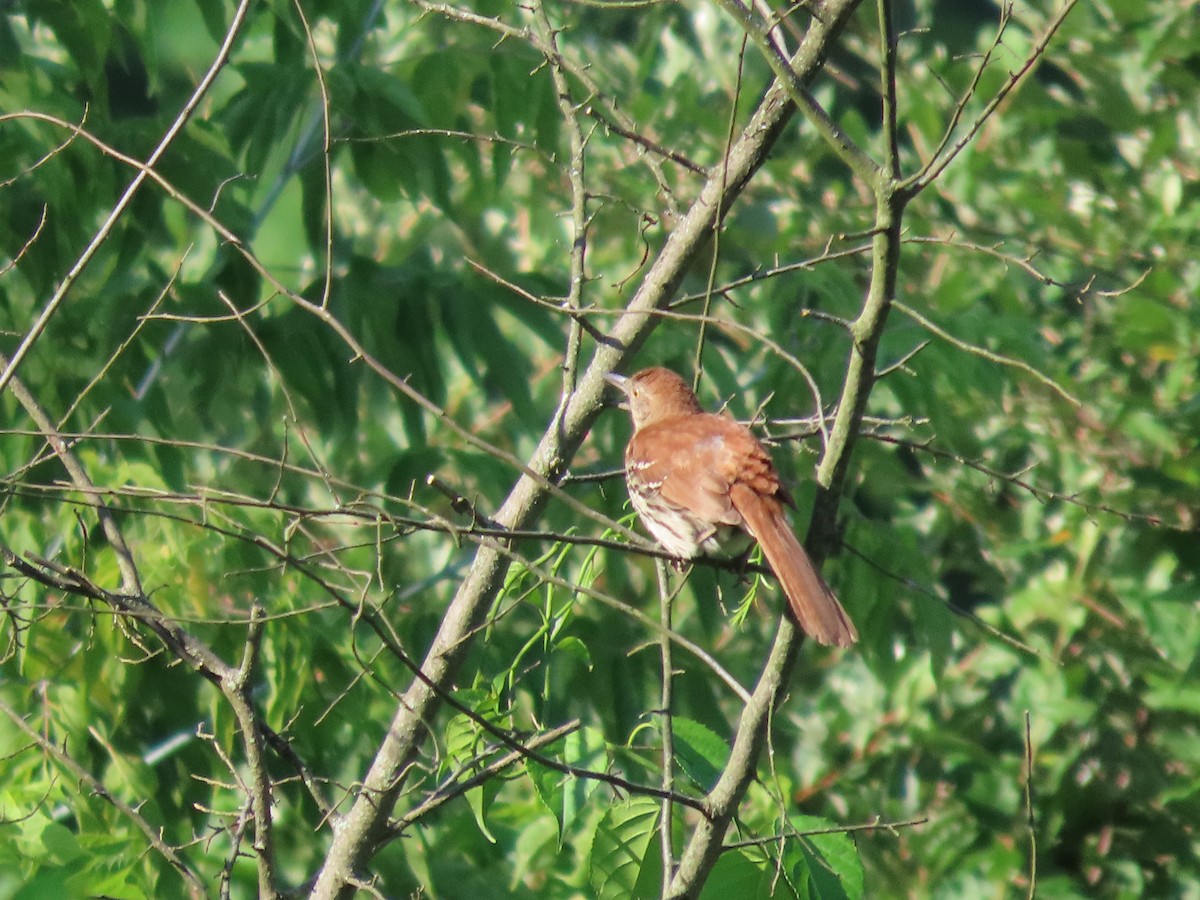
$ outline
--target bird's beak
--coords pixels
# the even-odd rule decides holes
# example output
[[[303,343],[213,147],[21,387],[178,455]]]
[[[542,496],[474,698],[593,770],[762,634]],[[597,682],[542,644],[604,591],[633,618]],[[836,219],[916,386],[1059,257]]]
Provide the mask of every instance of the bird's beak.
[[[610,372],[603,375],[603,379],[613,386],[625,393],[627,392],[629,379],[625,376]]]
[[[629,378],[615,373],[606,373],[601,377],[609,384],[620,391],[622,396],[616,403],[611,404],[619,408],[628,408],[627,401]]]

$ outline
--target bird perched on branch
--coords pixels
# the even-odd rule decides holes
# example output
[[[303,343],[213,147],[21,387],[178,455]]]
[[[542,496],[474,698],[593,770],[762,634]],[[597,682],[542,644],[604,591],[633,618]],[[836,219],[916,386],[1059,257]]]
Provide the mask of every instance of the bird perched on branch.
[[[631,502],[645,526],[669,553],[683,560],[717,552],[741,531],[757,541],[782,587],[799,627],[821,644],[847,647],[859,639],[853,624],[791,530],[784,507],[790,499],[765,448],[746,427],[728,417],[704,412],[691,388],[679,375],[663,367],[648,368],[630,377],[609,374],[606,379],[626,395],[635,430],[625,451],[626,479]]]

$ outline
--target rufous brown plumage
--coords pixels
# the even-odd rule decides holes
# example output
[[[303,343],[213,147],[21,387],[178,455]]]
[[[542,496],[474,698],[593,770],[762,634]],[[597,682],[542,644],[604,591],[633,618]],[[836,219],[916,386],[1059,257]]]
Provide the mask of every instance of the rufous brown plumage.
[[[657,366],[628,377],[609,375],[608,380],[626,394],[635,430],[625,452],[626,477],[631,502],[645,526],[670,554],[682,559],[721,552],[740,531],[757,541],[781,585],[800,628],[820,643],[845,647],[859,639],[855,627],[791,530],[784,506],[791,501],[766,450],[749,429],[727,416],[705,413],[688,384],[674,372]]]

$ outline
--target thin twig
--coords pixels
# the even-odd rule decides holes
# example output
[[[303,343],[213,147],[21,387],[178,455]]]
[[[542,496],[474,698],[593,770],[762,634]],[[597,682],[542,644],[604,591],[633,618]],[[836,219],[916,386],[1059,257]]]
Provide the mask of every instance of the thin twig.
[[[247,775],[244,785],[248,804],[253,811],[254,845],[257,862],[259,897],[270,900],[279,896],[276,886],[276,865],[272,816],[272,783],[263,752],[264,737],[251,697],[251,677],[259,657],[264,630],[262,609],[256,603],[252,608],[248,631],[243,650],[243,658],[240,666],[222,681],[222,690],[234,713],[242,739],[245,754]]]
[[[538,31],[532,28],[512,25],[497,17],[483,15],[446,3],[431,2],[427,0],[413,0],[420,8],[455,21],[463,22],[492,30],[503,38],[514,39],[527,43],[546,59],[556,55],[556,51],[547,45]],[[621,108],[619,103],[605,96],[589,71],[587,65],[577,63],[558,54],[558,66],[581,85],[591,100],[582,108],[585,115],[600,112],[602,121],[614,121],[622,127],[618,134],[625,136],[639,134],[638,126]],[[663,198],[667,203],[673,215],[677,212],[673,194],[660,164],[652,142],[634,140],[637,154],[653,175]]]
[[[1082,407],[1082,401],[1064,387],[1026,362],[994,352],[956,337],[916,310],[897,300],[893,306],[936,336],[963,351],[994,363],[1021,371],[1037,380],[1076,407]]]
[[[20,261],[29,251],[39,238],[48,218],[48,206],[43,204],[38,222],[30,236],[9,261],[0,267],[0,276],[4,276],[11,270],[15,268]],[[66,143],[74,140],[74,136],[68,138]],[[0,189],[5,185],[1,182]]]
[[[541,0],[531,0],[533,13],[555,89],[555,96],[568,138],[570,160],[567,171],[571,200],[570,216],[571,230],[570,274],[567,295],[563,305],[566,311],[577,310],[581,307],[586,274],[586,254],[588,230],[586,175],[586,144],[557,40],[557,35]],[[583,335],[581,320],[573,315],[569,321],[562,363],[562,386],[556,420],[561,417],[575,390]]]
[[[771,39],[769,26],[763,26],[740,0],[717,0],[719,6],[734,18],[759,48],[766,62],[791,100],[805,115],[808,120],[850,170],[868,184],[874,184],[879,172],[879,166],[838,127],[810,93],[790,60],[782,54],[781,50]]]
[[[389,832],[398,837],[419,821],[465,793],[492,780],[498,775],[516,763],[530,760],[528,754],[519,750],[513,750],[478,768],[468,779],[455,778],[448,780],[431,792],[426,799],[406,812],[402,817],[389,825]],[[524,743],[524,751],[538,751],[547,746],[578,730],[581,725],[577,719],[526,739]],[[489,750],[487,755],[495,750]]]
[[[322,131],[322,158],[324,185],[324,248],[323,281],[320,304],[327,307],[332,291],[334,222],[333,224],[333,190],[331,160],[332,137],[330,122],[330,100],[324,72],[313,34],[301,0],[294,0],[293,4],[306,39],[320,96],[320,120]]]
[[[1024,758],[1026,772],[1024,797],[1026,810],[1026,819],[1029,837],[1029,886],[1026,900],[1034,900],[1037,892],[1037,842],[1036,821],[1033,802],[1034,754],[1031,730],[1031,711],[1026,710],[1024,716],[1025,760]]]
[[[807,542],[815,563],[819,564],[834,539],[837,508],[848,475],[850,458],[874,379],[875,359],[895,289],[899,258],[900,225],[905,198],[897,192],[894,180],[879,178],[876,165],[848,146],[840,154],[848,167],[874,188],[876,195],[876,216],[873,229],[871,281],[859,317],[851,327],[851,354],[844,374],[842,395],[817,476],[819,487]],[[786,691],[803,637],[790,619],[784,615],[757,684],[737,726],[728,762],[707,798],[710,819],[693,830],[668,896],[675,898],[695,895],[721,854],[723,839],[753,778],[767,735],[769,718]],[[836,144],[836,135],[825,129],[825,136]],[[722,0],[724,9],[736,4],[733,0]],[[787,76],[773,67],[779,78]],[[816,121],[812,112],[808,110],[810,121]],[[801,103],[792,91],[789,96]]]
[[[979,472],[1025,491],[1042,503],[1055,502],[1070,504],[1091,513],[1102,513],[1116,516],[1124,520],[1143,522],[1156,527],[1184,527],[1180,525],[1171,526],[1158,514],[1139,513],[1116,508],[1106,504],[1089,503],[1079,498],[1078,492],[1066,493],[1038,486],[1023,476],[1030,467],[1020,472],[1009,472],[993,468],[983,463],[934,446],[928,441],[917,442],[881,434],[871,435],[875,440],[906,447],[916,452],[951,461]]]
[[[661,787],[668,795],[662,799],[659,825],[660,845],[662,865],[662,891],[665,896],[674,875],[675,861],[673,845],[674,808],[669,795],[674,790],[674,776],[675,756],[672,712],[673,700],[674,670],[671,642],[667,636],[673,631],[672,616],[673,595],[669,587],[666,562],[660,560],[656,565],[660,615],[660,622],[663,628],[659,643],[660,672],[661,676],[659,707],[661,752],[662,762]]]
[[[703,358],[711,309],[714,296],[713,289],[721,256],[721,229],[716,229],[712,239],[706,287],[703,296],[702,318],[696,336],[693,365],[692,390],[698,393],[704,369]],[[719,170],[724,185],[728,172],[728,154],[736,136],[738,105],[742,92],[747,37],[743,35],[739,49],[733,100],[729,111],[728,122]]]
[[[878,816],[870,822],[856,825],[842,825],[818,829],[798,830],[785,837],[802,838],[833,834],[852,834],[882,830],[895,835],[902,829],[915,827],[926,824],[930,819],[926,816],[891,822],[882,822]],[[778,843],[783,835],[772,835],[763,837],[730,842],[723,845],[725,850],[731,850],[768,845]]]

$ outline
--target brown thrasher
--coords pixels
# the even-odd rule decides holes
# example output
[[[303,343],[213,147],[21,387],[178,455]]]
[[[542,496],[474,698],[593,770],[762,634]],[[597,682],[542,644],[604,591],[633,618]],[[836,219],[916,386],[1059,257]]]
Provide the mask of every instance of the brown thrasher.
[[[799,626],[821,644],[847,647],[859,639],[855,627],[793,533],[783,506],[791,503],[768,454],[748,428],[723,415],[705,413],[689,385],[673,371],[656,366],[631,376],[607,375],[605,379],[626,394],[635,429],[625,452],[626,479],[631,502],[644,524],[668,552],[682,560],[717,551],[740,531],[756,540],[780,582]]]

